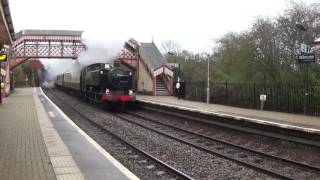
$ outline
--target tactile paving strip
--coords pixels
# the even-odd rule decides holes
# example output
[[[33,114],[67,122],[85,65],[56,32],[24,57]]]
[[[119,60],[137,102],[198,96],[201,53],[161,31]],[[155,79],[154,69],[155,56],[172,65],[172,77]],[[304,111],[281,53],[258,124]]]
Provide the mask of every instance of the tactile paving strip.
[[[42,132],[44,141],[46,145],[49,156],[51,162],[58,180],[80,180],[85,179],[72,157],[68,149],[55,129],[48,116],[38,96],[35,94],[33,95],[36,108],[41,130]]]

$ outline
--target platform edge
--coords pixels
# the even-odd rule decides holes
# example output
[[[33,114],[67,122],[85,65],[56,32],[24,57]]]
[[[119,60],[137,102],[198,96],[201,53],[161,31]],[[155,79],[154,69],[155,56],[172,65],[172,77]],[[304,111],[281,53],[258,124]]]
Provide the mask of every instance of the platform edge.
[[[52,102],[50,98],[48,98],[41,88],[39,88],[41,92],[44,96],[56,109],[73,127],[75,127],[78,132],[83,136],[84,136],[87,141],[95,147],[98,152],[99,152],[107,159],[117,168],[126,176],[130,179],[135,180],[139,180],[139,178],[124,166],[117,160],[113,157],[103,148],[94,140],[88,135],[71,120],[59,107]]]
[[[237,120],[242,120],[251,122],[264,125],[268,125],[282,128],[295,130],[304,132],[309,133],[320,134],[320,130],[319,129],[309,128],[287,124],[283,124],[276,122],[272,122],[260,119],[253,118],[241,116],[237,116],[224,113],[213,112],[195,109],[191,109],[187,107],[180,106],[180,107],[168,104],[161,102],[155,102],[151,100],[140,99],[136,100],[139,101],[156,105],[165,106],[175,108],[182,110],[186,110],[188,111],[200,113],[204,114],[213,115],[220,117],[227,118],[231,118]]]

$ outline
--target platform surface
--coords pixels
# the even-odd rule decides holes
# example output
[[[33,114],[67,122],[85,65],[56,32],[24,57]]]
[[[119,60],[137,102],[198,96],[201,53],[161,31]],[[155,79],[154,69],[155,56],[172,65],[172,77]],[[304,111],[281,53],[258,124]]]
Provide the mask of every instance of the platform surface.
[[[249,121],[264,124],[286,128],[293,129],[320,134],[320,117],[286,113],[269,111],[264,111],[252,109],[241,108],[221,105],[215,104],[207,104],[207,103],[178,99],[177,97],[169,96],[157,96],[137,95],[137,100],[140,101],[162,105],[170,107],[177,107],[181,109],[203,113],[217,115],[225,117],[232,117],[236,119],[245,119]]]
[[[43,139],[41,130],[36,111],[36,108],[33,97],[33,89],[26,89],[22,91],[17,90],[17,93],[13,94],[8,98],[3,99],[3,104],[0,104],[0,179],[10,180],[11,179],[56,179],[55,173],[48,154],[45,143]]]
[[[118,162],[92,139],[79,128],[59,109],[45,96],[40,88],[25,88],[23,89],[16,89],[16,92],[4,99],[3,103],[0,107],[0,179],[31,179],[56,179],[60,180],[74,179],[78,180],[85,179],[99,180],[100,179],[139,179]]]

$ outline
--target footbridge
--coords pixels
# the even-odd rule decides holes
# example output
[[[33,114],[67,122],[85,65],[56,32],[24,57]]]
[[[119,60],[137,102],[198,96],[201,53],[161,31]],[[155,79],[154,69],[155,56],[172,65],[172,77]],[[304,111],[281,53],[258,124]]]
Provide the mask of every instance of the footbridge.
[[[135,70],[137,79],[136,82],[136,86],[138,91],[146,94],[157,95],[173,95],[173,71],[167,66],[167,61],[153,42],[149,43],[140,43],[133,39],[131,39],[124,43],[124,47],[117,59],[128,66]]]
[[[86,47],[82,42],[82,31],[54,30],[23,30],[14,35],[14,40],[10,48],[9,59],[3,66],[6,70],[5,80],[6,92],[8,92],[8,88],[10,81],[10,71],[12,70],[22,63],[28,60],[37,60],[41,58],[50,59],[50,58],[59,59],[77,59],[79,54],[84,51],[85,51]],[[149,43],[140,43],[134,39],[130,39],[124,43],[123,49],[119,53],[115,59],[119,61],[135,71],[136,86],[136,90],[149,94],[156,95],[171,95],[173,92],[173,73],[167,65],[167,62],[153,42]]]
[[[17,66],[27,60],[33,58],[33,59],[44,58],[67,59],[76,59],[81,52],[85,50],[85,45],[81,41],[82,31],[53,30],[23,30],[16,34],[15,35],[15,41],[13,42],[11,58],[9,62],[10,71]]]
[[[6,63],[2,63],[2,68],[5,69],[4,74],[4,90],[5,88],[4,94],[7,94],[9,92],[10,76],[10,71],[12,70],[22,63],[28,60],[37,60],[41,58],[45,58],[48,59],[52,58],[57,59],[77,59],[80,53],[85,50],[85,46],[81,40],[82,31],[56,30],[24,30],[14,34],[10,34],[12,40],[8,55],[8,60]]]
[[[4,82],[4,87],[1,92],[1,94],[8,94],[10,86],[10,71],[12,70],[22,63],[28,60],[37,60],[41,58],[50,59],[50,58],[59,59],[77,59],[79,54],[84,51],[85,51],[86,47],[82,42],[82,35],[83,31],[55,30],[23,30],[17,33],[14,30],[10,13],[9,4],[8,0],[2,0],[0,6],[0,24],[2,28],[0,28],[0,50],[5,45],[10,48],[5,49],[8,59],[6,62],[1,62],[1,81]],[[147,94],[158,95],[169,95],[173,94],[173,73],[167,65],[167,62],[153,42],[149,43],[140,43],[133,39],[131,39],[124,43],[123,49],[119,53],[115,59],[119,61],[135,71],[135,75],[136,89]]]

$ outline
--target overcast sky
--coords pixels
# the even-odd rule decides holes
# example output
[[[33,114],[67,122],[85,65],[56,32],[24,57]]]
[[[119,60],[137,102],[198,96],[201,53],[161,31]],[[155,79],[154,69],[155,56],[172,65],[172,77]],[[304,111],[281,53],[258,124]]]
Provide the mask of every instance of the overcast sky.
[[[127,38],[132,37],[141,42],[150,42],[153,37],[155,43],[160,46],[162,42],[169,39],[179,43],[182,48],[195,52],[208,51],[212,45],[212,40],[222,36],[224,34],[231,31],[239,32],[249,28],[252,22],[257,15],[272,16],[276,16],[283,11],[289,1],[287,0],[212,0],[9,0],[11,13],[15,30],[18,31],[25,29],[46,29],[79,30],[85,31],[84,36],[88,38],[116,39],[123,40]],[[307,2],[315,2],[315,0],[304,0]]]

